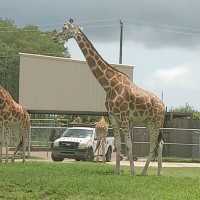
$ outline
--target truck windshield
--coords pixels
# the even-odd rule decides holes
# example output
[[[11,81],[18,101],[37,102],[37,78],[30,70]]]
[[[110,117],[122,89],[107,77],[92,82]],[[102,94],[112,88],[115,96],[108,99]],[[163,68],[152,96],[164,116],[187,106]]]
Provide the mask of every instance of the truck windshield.
[[[84,138],[89,137],[91,136],[93,132],[92,130],[82,129],[68,129],[63,133],[63,137],[67,137],[78,138]]]

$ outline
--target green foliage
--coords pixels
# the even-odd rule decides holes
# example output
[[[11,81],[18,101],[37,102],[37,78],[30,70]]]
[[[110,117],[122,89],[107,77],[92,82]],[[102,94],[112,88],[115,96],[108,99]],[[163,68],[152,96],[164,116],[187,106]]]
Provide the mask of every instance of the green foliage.
[[[162,177],[155,176],[157,170],[150,168],[150,176],[137,176],[131,177],[129,173],[129,168],[122,168],[122,173],[120,176],[114,175],[113,166],[85,162],[67,163],[31,162],[33,163],[21,163],[7,164],[0,165],[0,199],[14,199],[18,200],[25,199],[54,199],[93,200],[98,200],[102,199],[109,200],[117,199],[124,200],[134,199],[139,200],[160,199],[165,200],[170,200],[174,199],[179,200],[184,200],[189,199],[196,200],[200,198],[199,188],[200,180],[199,168],[164,168]],[[136,168],[137,174],[141,172],[141,168]]]
[[[30,25],[20,28],[15,25],[13,21],[0,19],[0,84],[7,88],[15,99],[18,99],[18,93],[19,71],[19,52],[48,55],[59,56],[63,57],[64,48],[62,44],[57,43],[53,40],[52,36],[56,32],[44,32],[38,29],[38,27]],[[69,52],[67,56],[69,57]]]
[[[186,103],[185,106],[180,106],[176,108],[170,110],[174,112],[188,113],[192,113],[192,118],[196,120],[200,120],[200,112],[197,110],[192,106],[188,103]]]

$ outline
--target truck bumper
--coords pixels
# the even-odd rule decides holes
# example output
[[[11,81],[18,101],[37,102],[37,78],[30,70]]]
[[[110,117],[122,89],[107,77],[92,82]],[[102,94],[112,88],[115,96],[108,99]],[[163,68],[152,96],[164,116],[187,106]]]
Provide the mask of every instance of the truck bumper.
[[[87,148],[85,149],[77,149],[73,150],[75,149],[72,150],[58,147],[54,147],[52,150],[52,154],[56,157],[68,158],[77,159],[86,159],[88,154],[88,150]]]

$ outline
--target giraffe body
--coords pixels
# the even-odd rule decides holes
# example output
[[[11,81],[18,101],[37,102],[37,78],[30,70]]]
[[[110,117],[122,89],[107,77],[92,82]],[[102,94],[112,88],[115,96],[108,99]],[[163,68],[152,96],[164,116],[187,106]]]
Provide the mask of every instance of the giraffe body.
[[[23,161],[25,161],[25,147],[30,127],[30,118],[28,113],[22,106],[15,102],[11,95],[1,86],[0,87],[0,120],[1,136],[5,135],[6,147],[7,145],[8,137],[7,133],[12,129],[17,127],[18,126],[19,127],[20,139],[19,137],[20,142],[16,148],[15,153],[14,151],[13,159],[18,150],[22,147],[23,147]],[[1,151],[0,156],[2,156],[2,148]],[[1,140],[1,144],[2,146],[2,142]],[[6,149],[6,153],[7,155],[7,151]]]
[[[120,159],[121,143],[120,132],[125,135],[125,138],[128,149],[131,170],[131,174],[134,174],[134,167],[132,151],[131,132],[132,128],[137,125],[141,123],[145,123],[149,131],[150,135],[150,153],[142,173],[145,175],[151,159],[152,159],[158,154],[160,157],[162,153],[162,141],[160,136],[159,138],[159,130],[163,125],[164,121],[165,107],[162,101],[154,94],[139,87],[131,81],[127,75],[114,68],[103,59],[96,50],[92,44],[78,26],[68,22],[66,22],[63,27],[63,31],[57,35],[63,40],[67,40],[73,37],[77,42],[85,57],[89,67],[97,80],[106,92],[106,100],[105,105],[109,115],[114,130],[114,134],[116,142],[116,173],[119,174],[120,172]],[[162,161],[159,156],[158,163],[158,174],[159,176],[162,165]]]

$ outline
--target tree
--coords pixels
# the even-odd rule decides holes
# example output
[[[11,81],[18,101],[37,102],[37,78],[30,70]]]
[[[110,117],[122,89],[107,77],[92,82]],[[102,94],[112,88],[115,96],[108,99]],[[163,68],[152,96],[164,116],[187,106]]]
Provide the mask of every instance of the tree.
[[[18,98],[18,94],[19,72],[19,52],[23,52],[37,54],[56,56],[63,57],[64,53],[66,57],[70,57],[68,50],[64,48],[63,44],[56,42],[51,36],[57,32],[54,31],[50,32],[46,32],[42,31],[36,26],[29,25],[22,28],[16,26],[13,21],[0,19],[0,84],[9,90],[9,91],[16,101]]]
[[[192,118],[196,120],[200,120],[200,112],[197,110],[192,106],[188,103],[186,103],[185,106],[180,106],[171,110],[171,111],[175,112],[188,113],[192,113]]]

